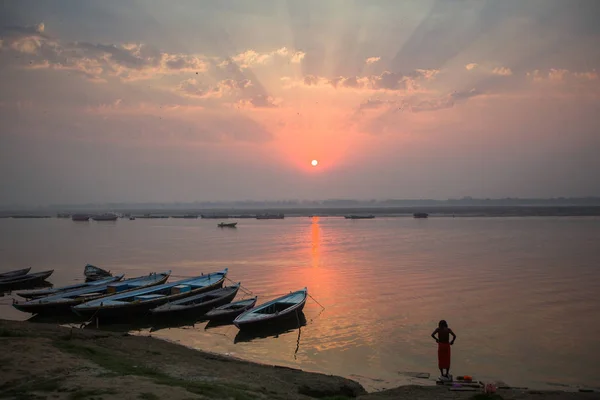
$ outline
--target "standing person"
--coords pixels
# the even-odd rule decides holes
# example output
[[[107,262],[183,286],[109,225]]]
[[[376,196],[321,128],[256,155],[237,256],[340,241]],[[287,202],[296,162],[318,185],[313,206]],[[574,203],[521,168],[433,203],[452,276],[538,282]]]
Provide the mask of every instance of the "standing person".
[[[456,336],[453,331],[449,328],[447,322],[444,320],[440,320],[438,326],[431,335],[436,341],[438,344],[438,365],[442,376],[448,378],[449,378],[449,373],[451,357],[451,350],[450,346],[454,343]],[[450,334],[453,337],[451,341],[449,340]],[[444,368],[446,372],[444,375]],[[439,335],[436,337],[435,335]]]

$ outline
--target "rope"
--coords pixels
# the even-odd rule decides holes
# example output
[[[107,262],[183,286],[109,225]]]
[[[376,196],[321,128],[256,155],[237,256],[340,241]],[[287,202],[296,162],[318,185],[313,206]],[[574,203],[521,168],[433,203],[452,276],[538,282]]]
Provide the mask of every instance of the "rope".
[[[89,320],[82,322],[80,326],[80,329],[82,329],[94,320],[94,319],[100,310],[100,308],[96,310],[96,311]]]
[[[252,295],[252,291],[251,291],[247,289],[243,286],[242,286],[240,282],[240,288],[242,291],[243,292],[249,295]],[[239,282],[236,282],[227,277],[225,277],[226,280],[234,284],[236,284]]]
[[[314,301],[320,306],[321,306],[324,311],[325,307],[319,303],[316,299],[309,294],[307,292],[308,297],[309,297]]]

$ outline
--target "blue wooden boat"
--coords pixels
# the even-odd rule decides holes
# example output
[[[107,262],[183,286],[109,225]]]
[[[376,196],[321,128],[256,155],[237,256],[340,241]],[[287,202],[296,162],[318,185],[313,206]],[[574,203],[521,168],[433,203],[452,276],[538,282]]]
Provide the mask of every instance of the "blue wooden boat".
[[[217,307],[214,308],[205,314],[206,319],[210,321],[217,322],[231,322],[238,316],[244,312],[254,307],[257,301],[257,296],[247,299],[234,302]]]
[[[111,272],[95,266],[90,264],[87,264],[84,268],[84,275],[88,281],[93,281],[103,279],[112,276]]]
[[[27,299],[36,299],[42,297],[84,288],[89,287],[96,287],[96,288],[115,282],[120,281],[124,276],[124,274],[120,274],[122,275],[112,276],[104,279],[93,281],[87,282],[83,282],[65,286],[53,288],[49,288],[33,290],[29,290],[21,292],[17,292],[16,294],[21,297]]]
[[[280,297],[244,312],[234,319],[233,324],[241,330],[245,330],[256,329],[276,325],[291,318],[298,318],[299,313],[303,310],[308,295],[307,288],[305,288]]]
[[[83,317],[116,318],[147,315],[150,310],[168,302],[173,301],[222,287],[228,271],[227,268],[221,271],[163,284],[149,288],[120,293],[83,303],[71,308],[75,313]]]
[[[147,275],[139,277],[127,279],[119,282],[114,282],[96,286],[90,286],[23,302],[15,302],[12,306],[21,311],[37,314],[58,313],[70,312],[71,307],[91,300],[109,296],[115,293],[127,292],[162,284],[167,280],[171,273],[171,271],[159,273],[151,273]]]
[[[214,308],[231,302],[237,294],[240,287],[240,283],[234,285],[213,290],[177,300],[168,302],[150,310],[151,313],[156,316],[163,316],[167,317],[188,315],[189,316],[202,316]]]

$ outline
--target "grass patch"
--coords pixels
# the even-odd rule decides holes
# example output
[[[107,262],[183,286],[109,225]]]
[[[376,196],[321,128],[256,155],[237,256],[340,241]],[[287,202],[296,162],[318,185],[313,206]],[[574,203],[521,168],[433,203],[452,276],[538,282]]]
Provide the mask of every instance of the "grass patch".
[[[105,349],[91,347],[79,344],[76,341],[54,340],[54,346],[63,351],[82,357],[119,376],[132,375],[146,377],[158,384],[169,386],[175,386],[180,387],[192,393],[206,396],[211,398],[220,397],[233,398],[237,400],[251,400],[257,398],[255,394],[250,392],[245,388],[239,386],[233,387],[229,384],[223,385],[212,383],[189,381],[182,379],[171,377],[155,369],[140,365],[135,365],[129,361],[125,355],[112,354]]]
[[[156,395],[152,393],[146,392],[142,393],[140,393],[138,397],[143,400],[160,400],[160,398]]]
[[[19,399],[36,399],[40,397],[33,394],[33,392],[53,392],[58,391],[64,378],[60,377],[61,378],[56,378],[33,381],[28,380],[22,381],[15,385],[10,383],[0,386],[0,398],[6,398],[13,397]]]
[[[74,392],[69,395],[68,400],[81,400],[93,398],[95,396],[109,395],[118,394],[117,390],[111,389],[82,389]]]
[[[27,336],[23,334],[24,333],[14,331],[9,329],[4,328],[0,328],[0,337],[23,337]]]

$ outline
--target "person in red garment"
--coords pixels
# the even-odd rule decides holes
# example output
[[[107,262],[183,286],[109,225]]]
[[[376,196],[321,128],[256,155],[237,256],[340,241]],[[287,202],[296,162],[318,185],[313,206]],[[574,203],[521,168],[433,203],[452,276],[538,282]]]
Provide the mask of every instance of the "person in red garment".
[[[430,335],[435,339],[438,344],[438,366],[443,377],[449,378],[449,374],[451,357],[451,350],[450,346],[454,343],[456,336],[453,331],[449,328],[447,322],[444,320],[440,320],[438,326],[438,328]],[[452,335],[452,339],[450,342],[450,335]],[[445,369],[447,373],[443,373]]]

